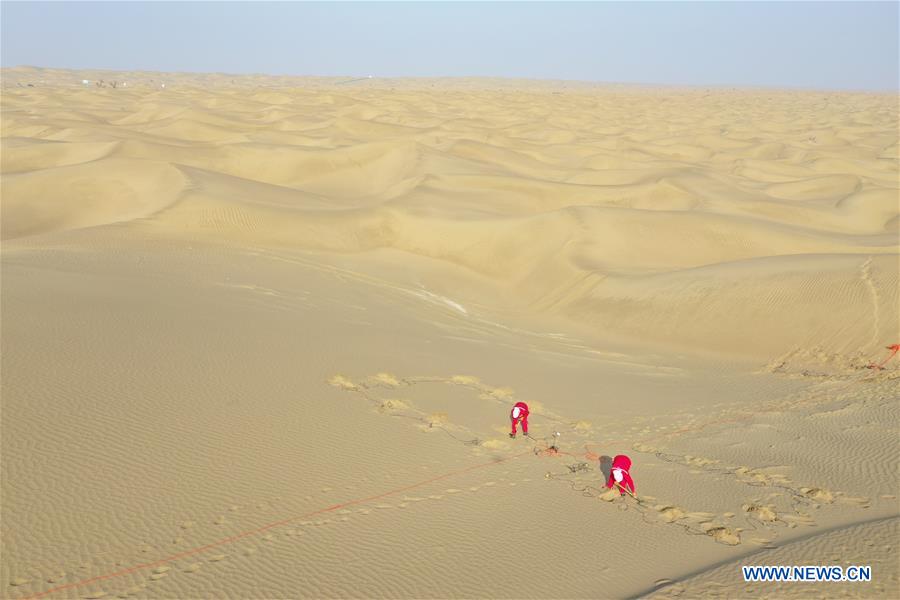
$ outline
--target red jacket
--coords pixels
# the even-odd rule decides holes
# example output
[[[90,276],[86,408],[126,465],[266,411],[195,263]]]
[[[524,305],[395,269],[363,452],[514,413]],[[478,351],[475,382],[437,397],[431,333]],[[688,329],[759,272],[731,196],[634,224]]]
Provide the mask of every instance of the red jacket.
[[[622,475],[622,479],[619,483],[620,494],[624,496],[625,492],[621,488],[629,491],[635,495],[635,485],[629,473],[631,465],[631,461],[629,457],[625,455],[618,455],[613,459],[612,468],[607,484],[608,488],[616,488],[615,471],[620,470]]]
[[[515,408],[520,408],[518,419],[527,419],[529,414],[529,410],[527,404],[523,402],[517,402],[511,410],[510,415],[511,420],[516,418],[512,416]]]

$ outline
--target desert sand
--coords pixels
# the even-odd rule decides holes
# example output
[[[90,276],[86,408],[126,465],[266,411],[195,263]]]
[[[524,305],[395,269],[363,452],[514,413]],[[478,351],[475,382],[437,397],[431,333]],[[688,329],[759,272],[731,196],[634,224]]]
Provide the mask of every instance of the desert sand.
[[[318,78],[70,71],[18,67],[2,71],[2,588],[4,598],[373,598],[900,597],[900,355],[873,369],[900,339],[897,95],[793,90],[677,88],[481,79]],[[745,584],[739,570],[744,564],[871,565],[869,583]],[[629,454],[638,498],[607,493],[599,457]],[[530,437],[508,438],[510,407],[519,400],[531,406]]]

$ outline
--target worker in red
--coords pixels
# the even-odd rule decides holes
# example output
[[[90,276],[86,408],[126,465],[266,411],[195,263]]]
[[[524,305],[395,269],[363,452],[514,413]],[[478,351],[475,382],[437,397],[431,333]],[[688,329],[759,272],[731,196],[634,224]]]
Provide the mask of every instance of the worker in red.
[[[517,431],[517,423],[521,423],[523,434],[527,436],[528,434],[528,421],[529,409],[526,403],[522,402],[517,402],[512,409],[510,415],[512,429],[510,435],[509,433],[510,438],[515,438]]]
[[[631,465],[631,461],[629,457],[625,455],[618,455],[613,459],[611,469],[607,484],[607,488],[614,488],[619,489],[621,496],[628,492],[633,496],[635,493],[635,485],[629,473]]]

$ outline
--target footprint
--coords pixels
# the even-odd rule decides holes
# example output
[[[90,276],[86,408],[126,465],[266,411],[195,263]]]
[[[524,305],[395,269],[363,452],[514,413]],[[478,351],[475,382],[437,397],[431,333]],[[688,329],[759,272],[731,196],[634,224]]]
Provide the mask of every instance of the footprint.
[[[218,516],[213,522],[214,524],[219,525],[225,524],[227,521],[225,517],[223,516]]]
[[[120,598],[126,598],[129,596],[138,594],[145,590],[145,585],[135,585],[125,590],[121,593],[119,595]]]
[[[180,524],[181,528],[187,530],[185,529],[189,529],[194,526],[195,523],[192,521],[185,521]]]
[[[329,384],[335,387],[350,391],[356,391],[360,388],[357,385],[345,377],[339,374],[332,376],[328,381]]]
[[[218,562],[223,560],[227,558],[227,554],[216,554],[218,555],[213,555],[209,557],[209,562]]]
[[[182,572],[189,573],[194,573],[198,571],[202,568],[202,564],[200,563],[193,563],[185,568]]]
[[[370,379],[382,385],[390,387],[397,387],[401,385],[401,381],[397,377],[390,373],[382,372],[370,377]]]
[[[149,579],[155,581],[164,578],[168,576],[168,573],[154,573],[149,576]]]
[[[407,403],[402,400],[397,400],[396,398],[392,398],[389,400],[385,400],[378,408],[381,412],[392,411],[398,411],[405,410],[410,407]]]
[[[610,489],[605,492],[599,496],[599,499],[606,502],[612,502],[616,500],[620,497],[620,493],[614,489]]]
[[[20,586],[25,585],[31,582],[31,579],[24,578],[20,577],[17,577],[11,580],[10,585],[16,587]]]
[[[431,414],[426,417],[426,421],[428,422],[428,427],[431,428],[436,425],[440,425],[448,422],[450,416],[445,412],[436,412]]]
[[[740,534],[738,530],[722,526],[716,526],[709,524],[704,528],[706,534],[713,538],[717,542],[727,545],[737,545],[741,544]]]
[[[834,496],[830,491],[819,488],[807,488],[805,487],[800,490],[802,494],[808,498],[825,503],[832,503],[834,500]]]
[[[657,508],[660,519],[668,523],[670,523],[685,517],[685,512],[680,508],[673,506],[662,506]],[[615,493],[615,490],[610,490],[610,492]]]
[[[742,510],[759,521],[766,522],[774,522],[778,520],[778,516],[773,507],[769,506],[764,506],[754,503],[749,504],[742,505]]]
[[[490,389],[487,393],[488,398],[493,399],[502,400],[510,398],[514,395],[514,391],[510,388],[506,387],[496,388]],[[534,407],[538,404],[533,401],[530,401],[532,406],[532,411],[538,410]]]

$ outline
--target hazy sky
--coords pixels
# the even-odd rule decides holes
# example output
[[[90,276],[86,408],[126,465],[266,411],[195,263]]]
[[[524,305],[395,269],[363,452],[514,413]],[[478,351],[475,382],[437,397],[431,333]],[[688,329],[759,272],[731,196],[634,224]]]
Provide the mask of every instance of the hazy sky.
[[[497,76],[602,81],[713,85],[763,85],[877,90],[898,89],[898,2],[353,2],[4,2],[0,3],[0,60],[3,66],[30,65],[49,67],[313,75],[438,76]]]

